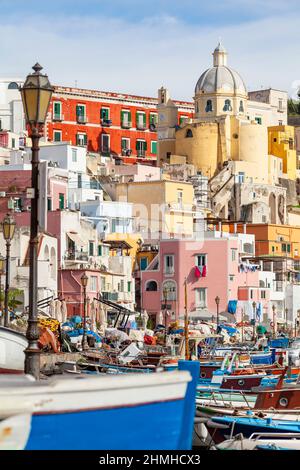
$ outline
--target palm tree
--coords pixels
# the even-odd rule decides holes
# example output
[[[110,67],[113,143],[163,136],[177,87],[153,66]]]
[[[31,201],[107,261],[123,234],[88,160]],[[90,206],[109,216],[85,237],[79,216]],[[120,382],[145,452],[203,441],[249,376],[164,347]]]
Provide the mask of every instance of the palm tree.
[[[23,291],[19,289],[10,289],[8,293],[8,306],[11,310],[15,311],[16,310],[18,306],[23,305],[23,302],[17,299],[23,295]],[[4,299],[5,295],[3,291],[2,293],[1,291],[0,300],[1,305],[5,304],[4,303]]]

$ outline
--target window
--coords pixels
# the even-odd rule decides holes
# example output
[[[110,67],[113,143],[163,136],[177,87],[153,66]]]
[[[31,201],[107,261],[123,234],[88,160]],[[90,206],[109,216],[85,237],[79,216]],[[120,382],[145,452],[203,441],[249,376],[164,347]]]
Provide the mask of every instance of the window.
[[[54,130],[53,133],[53,138],[54,142],[61,142],[62,138],[62,131],[58,130]]]
[[[86,146],[87,144],[87,135],[84,133],[77,133],[76,136],[76,145],[81,146]]]
[[[161,298],[164,302],[164,300],[171,301],[175,301],[177,296],[176,295],[176,283],[173,281],[165,281],[162,287]]]
[[[148,265],[148,258],[146,257],[141,257],[140,262],[140,269],[141,271],[146,270],[146,269]]]
[[[180,205],[184,204],[183,203],[183,190],[179,189],[177,191],[177,203]]]
[[[283,125],[283,121],[281,120],[278,121],[279,126],[282,126]]]
[[[173,274],[174,272],[174,255],[165,255],[164,258],[164,272],[167,274]]]
[[[106,280],[104,276],[101,276],[100,283],[101,281],[101,290],[102,292],[106,290]]]
[[[227,99],[226,99],[224,104],[223,111],[232,111],[231,100]]]
[[[275,252],[275,248],[276,247],[272,246],[272,252]]]
[[[12,148],[15,148],[16,146],[15,138],[12,138]]]
[[[205,111],[207,112],[211,112],[213,111],[212,104],[212,100],[208,99],[210,100],[207,100]]]
[[[289,244],[283,243],[282,246],[282,251],[288,253],[292,252],[291,251],[291,245]]]
[[[111,153],[110,152],[110,135],[108,134],[102,134],[101,137],[101,149],[102,153],[107,154]]]
[[[261,125],[262,123],[262,118],[260,117],[255,117],[255,121],[259,124]]]
[[[124,280],[121,280],[119,285],[121,293],[122,292],[124,292]]]
[[[75,163],[77,162],[77,149],[72,149],[72,162]]]
[[[186,138],[192,138],[193,136],[192,130],[190,129],[189,128],[186,132]]]
[[[52,200],[53,199],[49,198],[47,200],[47,210],[50,211],[52,210]]]
[[[76,112],[77,122],[80,123],[85,123],[86,121],[86,109],[85,105],[76,105]]]
[[[131,281],[128,281],[127,284],[127,290],[130,294],[131,290]]]
[[[13,89],[15,90],[19,88],[17,83],[15,82],[11,82],[10,84],[9,82],[8,89]]]
[[[137,156],[145,156],[147,148],[147,144],[145,140],[139,139],[136,142],[136,146]]]
[[[266,299],[266,291],[265,290],[261,290],[261,299]]]
[[[235,249],[231,249],[231,258],[233,262],[236,261],[236,256],[237,250]]]
[[[151,130],[156,128],[158,121],[158,117],[157,113],[155,113],[151,112],[149,116],[149,126]]]
[[[242,99],[240,102],[239,108],[239,112],[243,112],[242,113],[244,112],[244,107]]]
[[[155,281],[147,281],[146,284],[146,291],[158,291],[158,289],[157,282]]]
[[[138,129],[142,129],[142,130],[146,129],[146,114],[145,112],[137,111],[136,116],[136,128]]]
[[[157,153],[157,141],[151,141],[151,154],[152,154],[156,155]]]
[[[188,118],[188,116],[180,116],[179,121],[179,125],[183,124]]]
[[[232,283],[234,281],[234,277],[236,276],[233,275],[229,275],[229,279]]]
[[[245,179],[245,173],[243,172],[239,172],[238,177],[238,182],[239,184],[243,184]]]
[[[195,303],[196,309],[203,308],[205,308],[207,305],[207,289],[205,288],[196,288],[195,291]]]
[[[125,128],[130,128],[131,126],[131,112],[128,110],[122,110],[121,113],[121,126]]]
[[[97,276],[91,276],[90,279],[90,290],[94,292],[97,292]]]
[[[131,153],[130,150],[130,138],[126,138],[122,137],[121,140],[121,146],[122,154],[124,155],[128,155],[128,157]]]
[[[65,208],[65,195],[63,193],[59,193],[59,209],[62,210]]]
[[[110,116],[110,108],[106,107],[102,107],[100,111],[100,116],[101,120],[109,120]]]
[[[89,256],[94,256],[94,243],[93,241],[89,241]]]
[[[61,102],[54,102],[53,105],[53,120],[61,120]]]
[[[207,255],[205,254],[197,254],[195,257],[195,266],[199,267],[206,266],[207,264]]]
[[[250,298],[253,299],[253,291],[251,288],[250,293]]]
[[[278,102],[279,108],[278,108],[281,112],[283,109],[283,100],[281,99],[280,98]]]

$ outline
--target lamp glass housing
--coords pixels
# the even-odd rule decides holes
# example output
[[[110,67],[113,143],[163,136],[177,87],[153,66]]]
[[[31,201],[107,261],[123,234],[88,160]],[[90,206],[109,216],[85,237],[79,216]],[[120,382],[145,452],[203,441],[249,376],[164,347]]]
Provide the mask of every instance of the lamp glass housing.
[[[88,280],[88,276],[85,274],[84,273],[81,277],[81,283],[82,287],[87,287]]]
[[[54,90],[49,81],[48,77],[40,72],[42,68],[38,63],[33,66],[34,73],[28,75],[24,84],[20,89],[27,124],[31,126],[41,125],[45,123],[50,102],[52,94]]]
[[[15,226],[16,224],[14,219],[11,214],[7,214],[3,220],[2,224],[3,230],[3,235],[5,240],[7,241],[11,241],[14,235],[15,230]]]

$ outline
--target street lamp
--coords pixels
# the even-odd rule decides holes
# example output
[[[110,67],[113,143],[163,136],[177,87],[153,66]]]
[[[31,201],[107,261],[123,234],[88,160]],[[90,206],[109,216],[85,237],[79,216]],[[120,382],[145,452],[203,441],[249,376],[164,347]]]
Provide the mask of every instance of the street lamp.
[[[7,327],[9,326],[9,321],[8,300],[9,289],[10,277],[10,252],[11,242],[13,238],[15,231],[15,226],[16,224],[14,219],[11,214],[7,214],[3,220],[2,225],[3,231],[3,235],[6,242],[6,268],[5,287],[4,310],[4,326]]]
[[[88,282],[88,277],[84,272],[83,275],[81,277],[81,284],[83,288],[84,303],[83,304],[83,331],[82,346],[82,350],[87,350],[88,348],[87,338],[86,329],[86,315],[87,301],[86,290]]]
[[[2,298],[2,276],[4,273],[4,265],[5,259],[1,254],[0,256],[0,301],[1,319],[1,325],[3,321],[4,323],[4,316]]]
[[[219,311],[220,297],[218,296],[216,296],[215,301],[217,309],[217,331],[218,333],[219,319]]]
[[[164,306],[165,310],[165,328],[165,341],[166,343],[167,331],[167,306],[168,294],[168,290],[165,286],[163,289]]]
[[[275,314],[276,308],[274,304],[272,305],[273,317],[273,338],[275,338]]]
[[[43,133],[47,114],[52,94],[54,90],[49,81],[47,76],[41,73],[42,68],[37,62],[33,67],[34,72],[28,75],[23,86],[20,89],[25,115],[26,123],[29,128],[32,141],[32,148],[31,194],[32,192],[31,205],[30,246],[29,257],[30,262],[29,271],[29,307],[28,326],[26,334],[28,341],[28,346],[25,351],[25,373],[33,375],[38,380],[40,372],[40,365],[38,341],[39,335],[37,315],[38,311],[37,307],[38,251],[38,211],[39,195],[38,191],[39,185],[39,140]]]
[[[256,336],[255,332],[256,318],[256,303],[254,300],[252,304],[253,308],[253,340],[255,343]]]

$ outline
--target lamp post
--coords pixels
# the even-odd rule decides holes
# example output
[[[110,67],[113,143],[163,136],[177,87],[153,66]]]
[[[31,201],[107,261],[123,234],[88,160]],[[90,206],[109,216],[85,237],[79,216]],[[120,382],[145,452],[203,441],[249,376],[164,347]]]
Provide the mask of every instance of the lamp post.
[[[1,319],[1,324],[5,323],[4,322],[3,301],[2,303],[2,276],[4,273],[4,265],[5,259],[4,257],[0,255],[0,301]]]
[[[253,340],[255,343],[256,336],[255,332],[256,318],[256,303],[254,300],[252,304],[253,308]]]
[[[272,305],[273,319],[273,329],[272,327],[273,332],[272,330],[273,335],[272,335],[274,339],[275,337],[275,324],[276,308],[274,304]]]
[[[166,343],[167,331],[167,306],[168,290],[165,286],[163,289],[164,306],[165,314],[165,318],[164,320],[165,324],[165,341]]]
[[[216,295],[215,300],[217,311],[217,331],[218,333],[219,321],[219,310],[220,298],[221,297],[217,296]]]
[[[83,351],[88,349],[87,337],[86,330],[86,315],[87,301],[86,290],[88,281],[88,277],[84,272],[83,275],[81,277],[81,284],[83,288],[83,295],[84,299],[83,306],[83,332],[82,345],[82,349]]]
[[[6,269],[5,286],[4,309],[4,326],[7,327],[9,326],[9,320],[8,299],[10,279],[10,254],[11,242],[13,238],[15,230],[15,220],[11,214],[7,214],[3,220],[2,225],[3,231],[3,235],[6,242]]]
[[[38,341],[39,336],[37,316],[38,309],[37,309],[38,249],[38,234],[39,216],[38,211],[39,195],[38,191],[39,173],[39,139],[43,134],[44,126],[53,90],[47,76],[41,73],[42,68],[37,62],[33,67],[34,72],[28,75],[23,86],[20,89],[26,121],[30,131],[30,136],[32,140],[32,157],[31,162],[32,166],[31,179],[31,194],[32,192],[31,205],[30,246],[29,257],[30,261],[29,272],[29,307],[28,326],[26,334],[28,341],[28,346],[25,351],[25,373],[33,375],[38,380],[40,372],[40,363]]]

